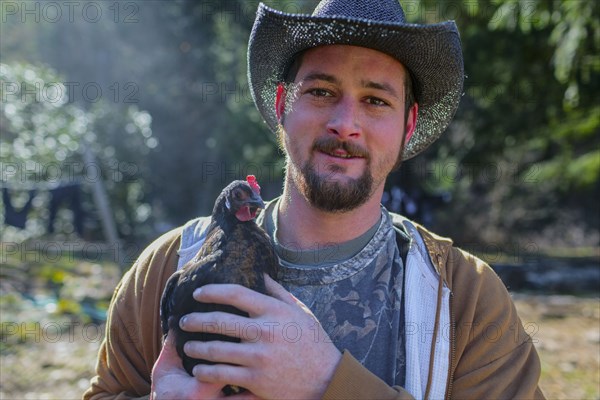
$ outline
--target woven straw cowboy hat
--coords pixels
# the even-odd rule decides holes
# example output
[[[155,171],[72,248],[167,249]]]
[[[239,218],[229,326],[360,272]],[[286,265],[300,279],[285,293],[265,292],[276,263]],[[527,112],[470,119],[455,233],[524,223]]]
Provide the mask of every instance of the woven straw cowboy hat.
[[[296,54],[306,49],[323,45],[340,44],[359,46],[377,50],[387,54],[400,61],[411,73],[415,97],[419,105],[418,119],[415,130],[403,153],[403,160],[413,157],[425,149],[439,137],[449,124],[457,108],[462,93],[464,73],[462,53],[458,29],[453,21],[426,25],[406,23],[403,9],[397,0],[322,0],[311,15],[282,13],[260,3],[249,41],[248,54],[248,77],[252,96],[259,111],[271,130],[277,131],[278,123],[274,107],[277,84],[284,80],[284,75]]]

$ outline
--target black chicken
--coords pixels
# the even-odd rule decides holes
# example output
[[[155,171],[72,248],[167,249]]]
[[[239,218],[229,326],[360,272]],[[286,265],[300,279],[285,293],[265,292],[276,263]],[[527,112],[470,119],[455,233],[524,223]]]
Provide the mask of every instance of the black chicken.
[[[205,241],[195,257],[169,278],[161,299],[161,323],[164,336],[170,331],[175,337],[176,349],[183,362],[183,366],[190,375],[194,366],[200,363],[213,364],[209,361],[188,357],[183,350],[184,343],[191,340],[202,341],[214,340],[239,342],[239,339],[217,334],[185,332],[179,328],[179,321],[182,316],[194,312],[203,312],[222,311],[240,315],[248,315],[234,307],[216,304],[201,303],[194,300],[192,296],[195,289],[210,283],[231,283],[240,284],[262,293],[266,293],[263,271],[275,278],[278,262],[268,236],[253,220],[259,207],[264,209],[264,203],[260,196],[260,189],[254,176],[249,175],[246,181],[238,180],[231,183],[220,194],[216,201]],[[227,386],[223,390],[227,395],[241,390],[233,386]]]

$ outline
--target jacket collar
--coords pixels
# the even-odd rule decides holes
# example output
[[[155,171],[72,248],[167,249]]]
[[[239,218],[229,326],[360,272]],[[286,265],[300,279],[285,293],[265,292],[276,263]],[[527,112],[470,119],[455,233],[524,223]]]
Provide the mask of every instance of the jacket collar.
[[[446,263],[453,245],[453,241],[451,239],[439,236],[431,232],[421,225],[401,215],[390,212],[394,226],[403,227],[406,222],[409,222],[416,227],[425,244],[431,261],[436,271],[442,278],[448,287],[452,289],[446,279]]]

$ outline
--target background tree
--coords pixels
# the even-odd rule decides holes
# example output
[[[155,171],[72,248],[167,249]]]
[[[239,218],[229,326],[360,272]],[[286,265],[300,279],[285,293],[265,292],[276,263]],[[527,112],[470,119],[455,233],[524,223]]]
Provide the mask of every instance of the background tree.
[[[600,170],[598,89],[600,34],[597,2],[572,0],[465,0],[455,1],[423,0],[402,2],[409,21],[433,23],[454,18],[459,26],[465,57],[465,92],[454,123],[436,145],[406,164],[388,181],[388,189],[398,185],[421,195],[416,204],[425,210],[416,218],[465,245],[536,243],[537,247],[598,246],[600,216],[593,200],[600,194],[598,174]],[[226,182],[252,172],[258,175],[267,197],[275,196],[281,191],[282,157],[276,148],[274,135],[269,132],[252,104],[246,80],[246,49],[257,3],[239,0],[201,1],[178,0],[169,2],[82,2],[102,8],[102,18],[95,24],[75,12],[73,22],[65,16],[54,22],[6,12],[3,7],[1,51],[2,61],[11,68],[15,63],[44,64],[58,70],[64,82],[95,83],[103,89],[102,107],[77,93],[71,104],[86,112],[102,112],[108,116],[94,128],[99,143],[107,143],[99,153],[112,155],[122,163],[134,164],[138,173],[130,189],[118,192],[122,182],[116,179],[109,183],[120,231],[144,241],[195,216],[209,213],[214,198]],[[126,136],[130,105],[146,111],[152,120],[151,134]],[[268,1],[273,7],[289,12],[310,12],[317,1]],[[146,205],[138,210],[124,205],[133,198]],[[122,138],[141,138],[137,145]],[[148,213],[155,223],[139,218]]]
[[[411,21],[428,22],[455,19],[459,27],[465,59],[465,93],[455,121],[439,143],[413,162],[411,177],[425,183],[429,191],[448,190],[453,201],[437,213],[440,231],[453,235],[459,242],[473,244],[495,243],[507,246],[530,241],[538,247],[597,245],[600,214],[592,199],[599,196],[600,152],[600,110],[597,99],[600,67],[600,30],[598,6],[596,2],[566,0],[562,1],[433,1],[426,0],[412,4],[407,13]]]
[[[128,238],[142,233],[142,228],[150,216],[150,207],[143,195],[145,182],[141,177],[148,175],[147,156],[158,143],[152,135],[150,115],[136,106],[114,107],[102,100],[86,111],[71,102],[68,96],[69,88],[61,82],[67,82],[50,67],[16,63],[11,65],[0,64],[0,77],[3,86],[0,119],[2,134],[0,141],[0,158],[2,162],[2,187],[9,189],[16,210],[24,204],[31,190],[37,191],[32,210],[29,214],[26,229],[13,229],[7,226],[2,230],[2,239],[7,241],[24,240],[46,235],[49,215],[50,190],[66,185],[80,184],[85,194],[89,194],[92,185],[99,179],[103,182],[112,200],[112,210],[117,220],[121,237]],[[85,240],[103,240],[97,208],[89,195],[83,197],[81,205],[86,217]],[[54,226],[65,238],[74,234],[73,217],[68,210],[59,210]],[[83,156],[87,150],[95,156],[92,164]]]

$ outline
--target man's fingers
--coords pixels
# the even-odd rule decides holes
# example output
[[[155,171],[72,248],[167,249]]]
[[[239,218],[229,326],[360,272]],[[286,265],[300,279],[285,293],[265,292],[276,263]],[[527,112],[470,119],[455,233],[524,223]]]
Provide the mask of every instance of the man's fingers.
[[[208,303],[224,304],[233,306],[252,315],[261,315],[273,300],[272,298],[240,285],[232,284],[209,284],[195,290],[193,297],[198,301]]]
[[[244,330],[250,322],[248,318],[225,312],[195,312],[183,316],[180,320],[179,325],[182,330],[190,332],[201,332],[213,334],[220,334],[237,338],[243,338]]]
[[[160,360],[163,367],[174,367],[183,368],[182,362],[176,351],[174,333],[170,330],[164,342],[156,364],[158,364],[158,360]]]
[[[268,275],[264,273],[265,280],[265,284],[267,291],[271,296],[280,300],[288,304],[297,304],[298,300],[282,286]]]
[[[257,396],[248,391],[245,391],[239,394],[238,394],[227,396],[227,400],[257,400],[261,399]]]
[[[177,352],[175,342],[175,333],[170,330],[164,342],[162,351],[159,356],[159,358],[163,357],[164,365],[166,366],[175,367],[183,369],[183,365],[182,361]]]
[[[300,307],[308,314],[313,315],[308,308],[282,286],[266,274],[264,274],[266,288],[269,295],[265,295],[240,285],[232,284],[211,284],[203,286],[195,291],[193,295],[196,300],[202,302],[230,305],[248,313],[252,319],[252,317],[263,315],[268,311],[272,312],[286,308],[281,302],[286,304]],[[187,329],[182,325],[183,330],[195,330],[198,328],[192,329]],[[248,322],[239,320],[239,323]]]
[[[257,358],[252,348],[244,347],[243,349],[239,343],[219,341],[211,341],[207,342],[199,341],[188,341],[184,346],[184,352],[190,357],[218,363],[224,363],[240,365],[248,365]]]
[[[201,382],[209,384],[216,383],[228,382],[228,384],[243,387],[248,387],[253,382],[248,368],[238,366],[223,364],[205,365],[207,364],[199,364],[194,367],[193,372],[194,376]]]
[[[204,313],[199,312],[186,315],[180,321],[180,326],[184,331],[193,332],[202,332],[208,334],[222,335],[240,339],[244,343],[257,343],[263,341],[272,341],[275,329],[281,324],[277,322],[255,320],[224,312],[216,312]],[[230,345],[234,347],[239,343],[229,342],[209,341],[207,342],[198,342],[207,345],[210,343],[221,343]],[[221,360],[213,360],[227,362],[227,359]],[[193,357],[196,358],[204,358],[202,357]],[[239,348],[235,351],[240,351]]]
[[[298,306],[304,310],[308,314],[313,315],[309,308],[304,304],[277,282],[265,273],[265,283],[267,291],[274,297],[289,305],[294,305]]]

